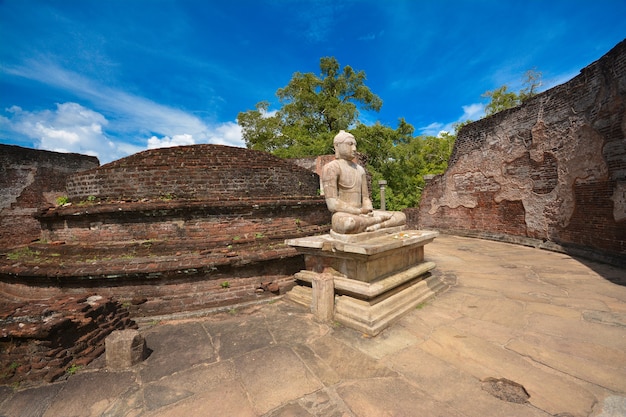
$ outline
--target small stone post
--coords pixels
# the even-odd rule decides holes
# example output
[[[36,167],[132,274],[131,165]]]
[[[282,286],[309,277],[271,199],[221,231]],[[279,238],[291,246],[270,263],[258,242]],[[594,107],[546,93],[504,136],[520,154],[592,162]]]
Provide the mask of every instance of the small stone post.
[[[312,280],[312,302],[311,308],[314,316],[319,322],[331,322],[334,316],[334,278],[332,274],[326,273],[318,273]]]
[[[128,368],[144,360],[147,355],[147,350],[144,337],[140,335],[138,331],[133,329],[126,329],[113,331],[105,340],[105,350],[107,367],[114,369],[123,369]]]
[[[380,210],[386,211],[385,192],[385,188],[387,184],[387,180],[379,180],[378,182],[380,189]]]

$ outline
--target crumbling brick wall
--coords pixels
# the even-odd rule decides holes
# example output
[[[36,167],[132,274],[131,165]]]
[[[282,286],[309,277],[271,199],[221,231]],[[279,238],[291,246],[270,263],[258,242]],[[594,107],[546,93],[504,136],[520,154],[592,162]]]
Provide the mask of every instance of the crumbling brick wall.
[[[622,41],[603,57],[582,70],[580,74],[568,82],[537,95],[519,107],[504,111],[466,126],[459,133],[446,173],[431,180],[425,188],[420,205],[419,224],[421,228],[434,228],[449,232],[521,242],[536,242],[556,248],[595,255],[608,260],[623,259],[626,251],[626,41]]]
[[[97,158],[84,155],[59,153],[25,148],[17,146],[0,144],[0,248],[4,248],[27,243],[39,238],[41,230],[39,223],[33,216],[40,210],[53,206],[57,197],[65,195],[65,181],[70,174],[100,166]]]
[[[0,384],[18,383],[22,386],[43,381],[51,382],[64,375],[68,369],[84,367],[104,352],[104,340],[112,331],[138,327],[129,317],[129,312],[118,303],[108,298],[96,295],[84,295],[82,296],[61,296],[54,300],[42,300],[35,302],[0,302]]]

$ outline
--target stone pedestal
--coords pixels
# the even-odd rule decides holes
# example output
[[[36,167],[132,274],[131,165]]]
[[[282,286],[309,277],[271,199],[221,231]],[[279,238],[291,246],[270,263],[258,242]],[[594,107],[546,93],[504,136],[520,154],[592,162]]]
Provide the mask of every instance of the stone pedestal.
[[[396,319],[445,288],[444,282],[428,273],[436,266],[433,262],[424,262],[424,246],[434,240],[439,232],[419,230],[406,230],[395,228],[374,232],[350,235],[331,234],[287,240],[286,243],[305,255],[306,270],[295,274],[299,284],[288,295],[290,299],[310,307],[318,319],[329,317],[347,326],[371,335],[376,335]],[[329,286],[333,288],[334,302],[333,314],[320,313],[319,300],[325,298],[320,291],[328,291]],[[329,276],[333,280],[328,284]],[[326,283],[321,287],[320,282]]]

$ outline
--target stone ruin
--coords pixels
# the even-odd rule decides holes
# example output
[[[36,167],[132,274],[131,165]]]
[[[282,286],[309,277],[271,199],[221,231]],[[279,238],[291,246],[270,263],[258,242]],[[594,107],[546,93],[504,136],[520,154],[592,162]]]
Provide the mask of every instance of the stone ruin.
[[[114,313],[101,316],[104,322],[117,315],[154,316],[176,312],[204,310],[270,298],[291,288],[294,274],[303,267],[302,256],[284,244],[284,240],[329,231],[330,216],[319,193],[319,179],[315,173],[263,152],[217,145],[195,145],[145,151],[108,164],[68,175],[65,188],[69,203],[58,207],[44,204],[35,217],[40,223],[40,239],[25,246],[4,248],[0,263],[0,340],[3,348],[2,357],[4,382],[10,382],[24,374],[42,376],[32,370],[39,366],[49,372],[48,380],[61,376],[66,367],[89,362],[81,352],[58,353],[60,346],[52,336],[57,330],[45,330],[53,314],[66,324],[61,328],[80,339],[93,335],[99,346],[91,352],[101,352],[105,334],[79,324],[96,320],[87,316],[88,309],[66,309],[63,303],[83,302],[93,296],[101,297]],[[36,357],[25,367],[13,356],[47,345],[50,351]],[[135,323],[128,321],[105,330],[133,327]],[[24,322],[33,323],[28,333],[14,324]],[[62,361],[49,360],[63,354]]]
[[[331,218],[320,195],[319,177],[264,153],[211,145],[202,145],[146,151],[100,167],[97,159],[83,155],[54,153],[0,144],[0,384],[21,381],[26,374],[36,379],[53,380],[62,376],[68,366],[83,365],[102,352],[103,340],[112,330],[136,326],[129,317],[224,306],[281,294],[293,286],[295,274],[307,281],[305,256],[282,242],[329,232]],[[626,256],[626,75],[626,40],[568,82],[542,93],[521,105],[464,127],[459,133],[447,172],[432,179],[425,188],[419,208],[405,210],[409,227],[494,239],[558,250],[622,265]],[[68,195],[72,204],[54,208],[55,198]],[[368,297],[375,291],[367,284],[356,289]],[[338,279],[340,292],[355,290]]]
[[[5,248],[22,244],[28,244],[40,238],[41,234],[41,226],[35,215],[41,211],[55,206],[56,198],[66,195],[65,187],[68,176],[77,172],[99,167],[100,163],[96,157],[76,154],[68,154],[24,148],[17,146],[0,144],[0,248]]]
[[[289,286],[302,261],[293,250],[284,245],[284,239],[324,232],[329,229],[329,215],[319,194],[319,181],[316,174],[266,153],[218,145],[195,145],[145,151],[97,168],[76,173],[68,177],[66,189],[70,203],[42,211],[37,217],[41,224],[41,240],[28,246],[31,255],[0,266],[0,288],[4,293],[37,299],[61,295],[90,288],[131,305],[134,315],[151,315],[204,308],[257,298],[262,292],[279,292]]]
[[[561,251],[623,266],[626,262],[626,40],[620,43],[599,60],[586,67],[572,80],[539,94],[518,107],[503,111],[463,127],[457,137],[447,171],[431,180],[424,189],[419,210],[419,227],[432,228],[448,233],[501,240]]]

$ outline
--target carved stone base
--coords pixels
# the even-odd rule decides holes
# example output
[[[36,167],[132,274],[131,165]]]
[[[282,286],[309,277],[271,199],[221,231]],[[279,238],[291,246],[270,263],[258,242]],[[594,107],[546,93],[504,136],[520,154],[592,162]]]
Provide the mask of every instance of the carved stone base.
[[[430,276],[427,278],[416,281],[381,300],[367,301],[346,295],[335,295],[334,320],[348,327],[362,332],[371,336],[377,335],[395,321],[445,289],[446,285],[436,276]],[[313,291],[311,287],[300,285],[294,287],[287,295],[288,299],[307,307],[312,307]]]
[[[356,239],[339,239],[334,235],[327,235],[288,240],[286,243],[305,255],[307,269],[295,274],[299,284],[287,296],[294,301],[311,308],[316,317],[329,317],[349,327],[374,336],[403,315],[445,288],[445,284],[437,277],[430,275],[429,271],[436,267],[434,262],[424,262],[424,245],[431,242],[439,233],[430,231],[392,229],[385,232],[371,234],[368,240],[361,236]],[[326,298],[334,293],[334,310],[332,315],[319,313],[319,306],[322,295],[317,293],[321,280],[325,281]],[[327,287],[329,279],[335,289],[330,294]],[[324,305],[333,302],[329,298]]]

